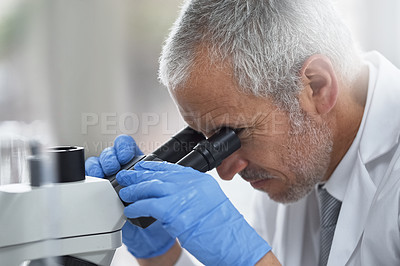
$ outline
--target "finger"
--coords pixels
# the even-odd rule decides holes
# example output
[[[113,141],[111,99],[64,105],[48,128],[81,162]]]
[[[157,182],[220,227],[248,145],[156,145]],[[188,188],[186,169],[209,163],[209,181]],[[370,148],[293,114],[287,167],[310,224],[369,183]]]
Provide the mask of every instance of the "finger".
[[[140,183],[145,181],[149,181],[157,179],[163,182],[172,181],[170,182],[175,181],[178,176],[180,177],[181,173],[182,172],[171,172],[173,171],[167,172],[159,171],[143,170],[139,171],[135,170],[123,170],[118,173],[116,177],[119,184],[126,187],[127,186]]]
[[[127,221],[122,228],[122,239],[123,243],[127,246],[129,251],[137,257],[141,257],[140,254],[147,250],[152,250],[151,248],[151,244],[155,245],[149,241],[148,236],[145,234],[147,233],[144,229],[132,224],[131,222]]]
[[[126,135],[120,135],[115,139],[114,144],[114,150],[115,148],[117,158],[120,164],[123,165],[127,163],[135,156],[141,155],[143,154],[139,148],[138,148],[136,143],[134,139],[130,136]]]
[[[89,157],[85,162],[85,174],[89,176],[97,177],[102,178],[104,177],[104,173],[102,168],[99,162],[99,158],[97,157]]]
[[[158,198],[166,196],[173,193],[177,192],[176,186],[172,183],[165,183],[159,180],[150,180],[152,181],[147,181],[137,184],[126,187],[120,190],[119,194],[122,200],[126,202],[137,202],[135,201],[151,198]]]
[[[137,258],[146,258],[158,256],[165,253],[167,251],[175,244],[175,239],[171,237],[168,233],[162,226],[160,221],[156,221],[148,227],[144,229],[134,225],[127,221],[122,228],[122,237],[123,243],[127,246],[129,251]]]
[[[152,216],[154,215],[151,207],[156,205],[158,200],[159,199],[152,198],[151,199],[147,199],[133,203],[124,208],[124,212],[125,216],[129,218],[148,217],[153,217],[157,219],[159,217]]]
[[[128,170],[122,169],[124,170],[119,171],[116,176],[117,183],[124,187],[126,187],[133,184],[130,180],[130,173],[134,171],[132,170]]]
[[[163,222],[169,219],[169,212],[174,209],[174,206],[179,206],[179,202],[176,201],[177,197],[165,197],[161,198],[151,198],[137,201],[124,208],[124,213],[126,217],[130,218],[147,217],[152,217]]]
[[[185,169],[190,169],[192,168],[182,166],[177,164],[173,164],[163,161],[164,162],[152,161],[141,161],[136,164],[135,165],[135,170],[144,170],[163,171],[181,171]]]
[[[109,147],[105,149],[102,152],[99,157],[100,164],[106,176],[109,176],[116,173],[120,168],[120,164],[117,158],[116,153],[114,147]]]

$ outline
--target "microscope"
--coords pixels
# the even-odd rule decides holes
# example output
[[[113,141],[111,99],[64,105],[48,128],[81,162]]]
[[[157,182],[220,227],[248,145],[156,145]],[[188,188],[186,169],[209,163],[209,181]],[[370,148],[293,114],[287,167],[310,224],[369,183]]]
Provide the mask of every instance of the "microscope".
[[[8,184],[0,187],[0,264],[9,266],[20,265],[60,265],[77,266],[110,265],[116,249],[122,245],[121,236],[121,229],[125,222],[129,222],[144,229],[156,220],[151,217],[141,217],[133,219],[128,219],[123,215],[124,206],[128,205],[119,198],[118,193],[122,187],[117,183],[115,176],[100,178],[85,176],[84,161],[84,149],[80,147],[68,146],[48,148],[44,153],[32,148],[32,155],[29,159],[31,184]],[[222,128],[212,136],[207,139],[200,133],[187,126],[151,154],[135,157],[121,169],[133,170],[136,163],[143,160],[150,161],[165,161],[193,168],[202,172],[206,172],[216,167],[227,157],[240,148],[241,144],[236,131],[230,128]]]

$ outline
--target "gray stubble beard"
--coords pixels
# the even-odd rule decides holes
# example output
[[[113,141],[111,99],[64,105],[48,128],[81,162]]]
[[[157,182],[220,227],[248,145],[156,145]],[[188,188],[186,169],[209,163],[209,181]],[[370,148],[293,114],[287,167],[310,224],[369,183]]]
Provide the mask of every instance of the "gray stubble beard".
[[[282,146],[288,151],[286,155],[282,157],[282,161],[286,164],[286,168],[290,170],[296,177],[292,180],[282,180],[286,185],[287,189],[279,194],[269,194],[270,198],[275,201],[282,203],[292,203],[297,201],[311,193],[316,184],[320,183],[324,177],[330,162],[333,143],[331,130],[326,123],[319,124],[303,111],[302,111],[295,116],[300,119],[293,123],[291,121],[291,128],[289,134],[289,141]],[[262,169],[246,169],[239,173],[246,181],[275,178],[273,175]]]

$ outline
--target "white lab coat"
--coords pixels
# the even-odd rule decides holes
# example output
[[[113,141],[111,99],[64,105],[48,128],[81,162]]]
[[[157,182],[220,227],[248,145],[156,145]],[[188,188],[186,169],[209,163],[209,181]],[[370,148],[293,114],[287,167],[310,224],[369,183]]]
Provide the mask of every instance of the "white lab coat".
[[[399,228],[400,198],[400,150],[399,146],[400,124],[400,71],[377,52],[367,54],[366,59],[377,71],[375,85],[370,83],[368,105],[369,109],[365,115],[365,121],[363,126],[359,143],[356,150],[342,204],[331,249],[328,266],[351,265],[373,266],[390,265],[400,265],[400,232]],[[288,205],[278,204],[272,201],[263,193],[259,192],[256,198],[256,207],[254,223],[255,228],[271,245],[274,252],[283,265],[288,266],[297,265],[308,266],[317,265],[319,249],[318,239],[319,235],[319,219],[317,195],[315,191],[310,195],[296,203]]]

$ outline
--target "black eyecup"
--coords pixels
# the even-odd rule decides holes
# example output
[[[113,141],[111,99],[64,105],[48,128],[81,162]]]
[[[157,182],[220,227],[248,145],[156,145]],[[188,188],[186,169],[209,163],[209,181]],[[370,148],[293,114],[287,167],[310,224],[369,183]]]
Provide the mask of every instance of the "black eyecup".
[[[54,164],[55,176],[57,177],[54,183],[63,183],[81,181],[85,180],[85,169],[84,148],[76,146],[57,146],[46,149],[46,153],[50,155],[51,159]]]
[[[230,128],[224,127],[220,131],[209,138],[209,139],[201,141],[194,149],[193,151],[177,162],[177,164],[195,169],[202,172],[206,172],[220,165],[225,158],[226,158],[241,147],[241,143],[239,138],[236,134],[234,130]]]

